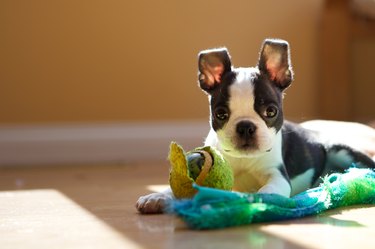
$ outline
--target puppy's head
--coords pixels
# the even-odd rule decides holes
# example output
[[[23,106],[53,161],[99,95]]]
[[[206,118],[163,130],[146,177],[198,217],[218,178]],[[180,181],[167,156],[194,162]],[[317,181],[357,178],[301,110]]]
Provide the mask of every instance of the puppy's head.
[[[212,129],[216,132],[221,148],[226,153],[235,157],[252,157],[266,153],[272,150],[275,138],[283,123],[282,96],[283,92],[291,83],[293,76],[290,63],[288,42],[280,40],[265,40],[261,48],[258,65],[252,68],[236,68],[232,67],[230,56],[225,48],[202,51],[199,55],[198,65],[199,69],[199,85],[209,96]]]

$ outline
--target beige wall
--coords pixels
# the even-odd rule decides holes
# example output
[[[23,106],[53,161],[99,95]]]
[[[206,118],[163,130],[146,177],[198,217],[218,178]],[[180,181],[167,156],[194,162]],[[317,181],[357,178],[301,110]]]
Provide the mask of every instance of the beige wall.
[[[113,122],[155,120],[206,119],[208,114],[207,99],[197,86],[197,54],[199,50],[217,46],[228,46],[236,66],[255,66],[260,44],[265,37],[277,37],[289,40],[292,50],[292,60],[296,76],[294,84],[288,91],[285,101],[287,116],[301,120],[317,116],[316,104],[318,91],[315,87],[317,79],[317,59],[319,19],[323,0],[217,1],[171,1],[109,1],[83,0],[27,1],[1,0],[0,8],[0,124],[80,122]]]
[[[352,43],[351,57],[353,74],[351,80],[351,88],[353,92],[351,101],[353,110],[354,118],[357,120],[366,122],[371,121],[375,121],[375,103],[374,99],[375,91],[375,79],[374,75],[375,69],[375,64],[374,60],[375,56],[375,39],[357,39]],[[375,35],[375,29],[374,32]]]

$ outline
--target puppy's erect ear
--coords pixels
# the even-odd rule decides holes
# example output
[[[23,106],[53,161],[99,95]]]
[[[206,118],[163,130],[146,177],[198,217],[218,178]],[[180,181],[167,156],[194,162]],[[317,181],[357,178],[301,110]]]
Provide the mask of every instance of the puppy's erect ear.
[[[222,82],[222,76],[227,72],[231,71],[231,63],[230,56],[226,48],[221,48],[217,49],[206,50],[199,53],[198,65],[199,69],[199,82],[200,86],[203,90],[208,91],[212,90],[214,87]]]
[[[288,87],[291,83],[293,79],[293,74],[290,61],[289,45],[286,41],[282,40],[274,39],[266,39],[263,44],[260,54],[258,65],[260,72],[268,75],[271,81],[272,81],[282,90]]]

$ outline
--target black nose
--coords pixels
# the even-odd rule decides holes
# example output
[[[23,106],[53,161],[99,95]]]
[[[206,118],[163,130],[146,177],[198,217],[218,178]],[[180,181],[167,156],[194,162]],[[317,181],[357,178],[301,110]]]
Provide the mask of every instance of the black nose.
[[[243,138],[247,139],[252,137],[256,130],[256,128],[255,124],[249,121],[242,121],[238,123],[236,129],[237,134],[242,138]]]

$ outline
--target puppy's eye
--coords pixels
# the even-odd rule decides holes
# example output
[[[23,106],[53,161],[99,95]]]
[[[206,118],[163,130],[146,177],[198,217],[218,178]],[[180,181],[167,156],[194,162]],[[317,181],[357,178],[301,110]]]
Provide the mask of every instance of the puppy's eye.
[[[267,106],[263,114],[264,116],[265,117],[269,119],[276,117],[278,113],[278,109],[275,105],[271,104],[272,105]]]
[[[222,121],[227,120],[229,118],[229,114],[227,110],[224,108],[219,107],[219,109],[218,107],[215,111],[215,114],[216,118]]]

